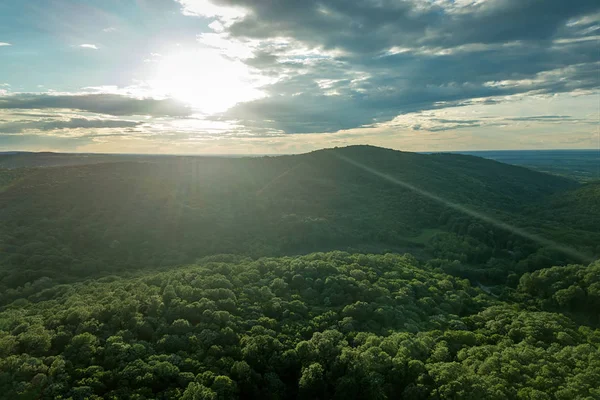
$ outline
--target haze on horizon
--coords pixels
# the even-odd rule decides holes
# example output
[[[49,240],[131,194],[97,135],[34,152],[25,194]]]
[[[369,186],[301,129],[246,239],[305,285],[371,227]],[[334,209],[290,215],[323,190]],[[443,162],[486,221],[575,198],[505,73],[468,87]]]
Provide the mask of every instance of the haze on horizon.
[[[135,0],[117,1],[31,0],[0,3],[0,150],[116,153],[223,154],[279,154],[304,152],[320,148],[364,143],[409,151],[524,149],[587,149],[600,147],[600,59],[600,2],[593,0],[435,0],[283,1],[271,2],[244,0]]]

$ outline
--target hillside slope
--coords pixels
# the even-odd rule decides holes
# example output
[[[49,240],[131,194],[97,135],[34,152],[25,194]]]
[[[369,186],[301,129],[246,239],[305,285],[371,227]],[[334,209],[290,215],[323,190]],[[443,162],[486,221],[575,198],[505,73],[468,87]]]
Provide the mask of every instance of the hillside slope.
[[[545,206],[537,209],[534,215],[539,218],[544,219],[553,219],[562,224],[575,227],[586,230],[592,230],[597,229],[600,225],[600,182],[586,184],[574,190],[551,196],[545,200]]]
[[[5,169],[68,166],[104,163],[110,162],[135,161],[157,158],[161,156],[158,156],[107,154],[75,154],[47,152],[12,152],[4,153],[0,152],[0,168]]]
[[[423,251],[426,236],[442,230],[471,235],[482,242],[466,246],[484,250],[472,260],[485,260],[502,249],[525,255],[536,251],[536,244],[522,242],[509,232],[492,232],[493,228],[401,185],[394,185],[369,171],[347,161],[353,160],[441,198],[493,215],[517,212],[525,205],[578,186],[572,181],[476,157],[444,154],[424,155],[364,146],[325,150],[297,156],[251,158],[165,157],[152,162],[108,163],[67,167],[28,169],[0,191],[0,273],[5,286],[12,287],[46,276],[86,276],[111,269],[116,270],[136,266],[171,265],[193,261],[196,257],[219,253],[236,253],[254,256],[292,254],[334,249],[353,249],[371,251]]]

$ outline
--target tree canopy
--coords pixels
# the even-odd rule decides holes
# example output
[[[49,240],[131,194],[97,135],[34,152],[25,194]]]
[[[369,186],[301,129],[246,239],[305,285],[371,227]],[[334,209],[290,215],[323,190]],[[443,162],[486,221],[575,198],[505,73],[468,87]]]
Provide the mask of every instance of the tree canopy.
[[[600,193],[596,182],[583,183],[475,157],[446,154],[423,155],[359,146],[294,156],[249,158],[92,156],[86,164],[84,156],[16,155],[7,164],[28,167],[0,170],[0,399],[48,400],[285,399],[513,399],[600,400],[600,262],[589,262],[600,255]],[[39,165],[62,165],[48,168],[30,168]]]
[[[26,295],[0,311],[0,391],[6,398],[57,399],[237,399],[331,398],[368,399],[425,398],[460,399],[592,399],[600,397],[600,330],[553,311],[533,308],[510,300],[502,301],[463,280],[423,265],[410,255],[368,255],[333,252],[297,257],[249,259],[244,257],[216,256],[165,272],[146,272],[127,278],[116,276],[48,288]],[[581,313],[597,314],[596,291],[599,264],[591,267],[569,266],[561,278],[553,268],[523,276],[518,290],[539,298],[537,290],[547,290],[541,298],[557,299],[547,307],[581,307]],[[564,302],[560,294],[568,284],[577,285],[590,304]]]

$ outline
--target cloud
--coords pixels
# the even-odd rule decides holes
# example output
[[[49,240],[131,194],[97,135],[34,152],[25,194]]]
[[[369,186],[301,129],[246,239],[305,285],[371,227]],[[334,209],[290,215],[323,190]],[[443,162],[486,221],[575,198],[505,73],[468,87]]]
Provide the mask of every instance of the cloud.
[[[427,145],[442,150],[465,148],[513,148],[528,145],[558,143],[558,138],[585,138],[574,144],[584,147],[597,120],[597,100],[600,84],[597,44],[600,37],[600,3],[596,0],[333,0],[171,0],[143,0],[144,6],[159,7],[166,24],[152,27],[152,35],[127,35],[115,50],[115,57],[103,65],[137,71],[131,87],[121,74],[93,84],[79,93],[10,94],[7,88],[0,88],[0,117],[23,137],[34,131],[43,136],[93,135],[120,135],[115,144],[134,151],[140,143],[153,151],[222,148],[221,154],[230,149],[263,148],[262,152],[303,151],[319,147],[369,142],[389,147],[425,150]],[[90,26],[97,31],[130,30],[119,18],[101,19],[90,13],[97,22],[70,33],[70,38],[84,38]],[[239,80],[206,55],[236,66]],[[241,86],[261,96],[239,96]],[[194,109],[167,96],[195,102]],[[99,44],[84,44],[90,51],[104,48]],[[185,15],[199,20],[170,13],[179,9]],[[162,79],[151,76],[162,68]],[[148,45],[138,45],[141,36]],[[177,43],[178,48],[170,48],[167,43]]]
[[[20,121],[16,122],[0,123],[0,133],[10,133],[14,134],[32,130],[47,131],[70,129],[92,129],[115,128],[129,128],[141,125],[141,122],[121,120],[93,119],[83,118],[71,118],[66,120],[54,119],[44,119],[36,121]]]
[[[545,122],[562,121],[566,120],[569,121],[573,120],[571,116],[563,115],[538,115],[540,116],[517,117],[511,118],[507,118],[508,120],[515,121],[528,121]]]
[[[241,7],[236,7],[231,4],[221,5],[217,4],[217,2],[209,0],[175,0],[182,5],[182,10],[184,15],[195,16],[214,17],[218,17],[225,20],[233,20],[244,16],[247,12]]]
[[[5,42],[0,42],[0,47],[8,46],[12,46],[12,44]]]
[[[449,47],[473,43],[504,43],[517,40],[534,41],[550,39],[571,20],[598,11],[600,7],[596,0],[580,0],[569,2],[561,0],[492,0],[473,2],[435,1],[427,2],[419,0],[397,1],[383,0],[379,1],[359,0],[353,2],[308,0],[300,3],[294,0],[282,0],[275,3],[256,0],[214,0],[213,4],[223,6],[235,6],[252,11],[230,26],[232,35],[255,38],[290,37],[318,47],[339,48],[351,53],[372,53],[384,51],[394,46],[412,47],[419,46],[440,46]]]
[[[88,137],[59,137],[55,136],[26,134],[20,135],[0,135],[0,150],[27,150],[38,151],[42,149],[50,151],[70,151],[77,150],[80,146],[93,143],[93,139]]]
[[[502,71],[491,71],[478,77],[461,80],[460,68],[469,69],[468,60],[445,57],[446,63],[441,60],[428,66],[424,60],[405,59],[404,68],[412,70],[414,62],[420,64],[420,71],[412,71],[411,79],[396,75],[403,68],[399,63],[393,68],[378,68],[376,75],[360,81],[351,78],[347,72],[337,72],[331,75],[340,78],[325,88],[319,87],[318,80],[319,74],[305,73],[264,88],[271,95],[258,101],[238,104],[223,114],[221,118],[238,120],[248,126],[267,126],[289,133],[333,132],[391,120],[399,114],[466,104],[474,99],[494,97],[496,102],[507,96],[530,93],[543,94],[554,94],[598,87],[596,67],[585,64],[563,70],[537,73],[520,82],[509,82],[497,85],[486,79],[502,76]],[[458,70],[454,77],[443,69]],[[337,95],[326,95],[333,92]]]
[[[105,94],[82,94],[78,95],[66,94],[18,94],[0,97],[0,109],[70,109],[117,116],[136,115],[148,115],[157,117],[166,116],[173,116],[182,117],[191,115],[192,111],[186,104],[173,99],[136,98],[123,95],[103,93]]]
[[[266,128],[287,133],[333,132],[389,121],[401,114],[468,104],[473,101],[500,102],[507,96],[549,95],[594,90],[600,87],[597,39],[600,4],[595,0],[545,0],[428,1],[412,0],[303,1],[287,0],[268,2],[256,0],[214,0],[210,3],[224,9],[233,6],[246,11],[234,20],[214,24],[215,32],[209,35],[215,47],[227,41],[224,51],[237,45],[246,45],[251,56],[238,52],[225,53],[232,57],[236,57],[265,77],[272,77],[274,81],[260,88],[268,96],[254,101],[239,103],[214,119],[236,121],[252,129]],[[190,16],[193,5],[199,6],[203,1],[181,1]],[[225,13],[212,13],[218,20]]]
[[[513,96],[495,104],[491,105],[484,102],[458,105],[454,107],[447,107],[402,114],[390,121],[374,125],[374,127],[402,131],[410,130],[424,132],[433,132],[454,131],[475,128],[485,128],[480,131],[487,131],[491,128],[500,129],[510,128],[522,130],[528,126],[527,134],[531,134],[534,130],[545,131],[549,133],[567,128],[584,130],[597,126],[597,115],[591,114],[595,106],[589,101],[597,97],[598,93],[578,98],[568,94],[548,96]],[[530,115],[540,109],[545,109],[550,112],[555,112],[566,109],[573,111],[574,115]]]
[[[81,48],[97,50],[100,49],[94,44],[81,44],[77,47]]]

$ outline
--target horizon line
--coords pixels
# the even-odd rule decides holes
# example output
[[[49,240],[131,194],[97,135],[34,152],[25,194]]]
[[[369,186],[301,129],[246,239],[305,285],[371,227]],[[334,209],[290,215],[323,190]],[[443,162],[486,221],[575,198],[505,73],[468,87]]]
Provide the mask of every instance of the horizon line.
[[[424,154],[455,153],[473,153],[496,152],[523,152],[527,151],[538,152],[563,151],[571,151],[575,152],[584,151],[596,151],[600,152],[600,149],[589,148],[573,149],[558,148],[552,149],[493,149],[471,150],[435,150],[413,151],[390,148],[379,146],[366,144],[362,145],[355,145],[326,147],[303,152],[289,153],[127,153],[77,152],[63,151],[41,150],[37,151],[23,150],[0,150],[0,155],[29,154],[41,154],[72,155],[91,155],[114,156],[163,156],[186,157],[209,157],[230,156],[247,157],[276,156],[295,155],[306,154],[317,151],[337,148],[366,146],[364,147],[375,147],[397,151]]]

